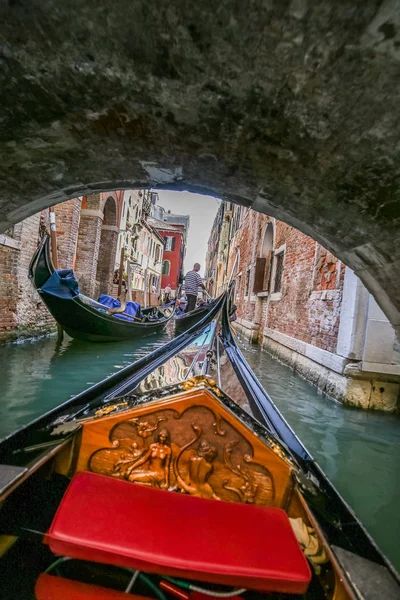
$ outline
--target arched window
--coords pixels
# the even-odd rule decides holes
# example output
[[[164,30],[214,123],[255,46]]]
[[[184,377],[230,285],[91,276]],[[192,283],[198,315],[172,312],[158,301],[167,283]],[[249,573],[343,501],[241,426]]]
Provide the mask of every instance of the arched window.
[[[165,275],[169,275],[170,273],[170,261],[166,260],[163,261],[162,270],[162,274]]]

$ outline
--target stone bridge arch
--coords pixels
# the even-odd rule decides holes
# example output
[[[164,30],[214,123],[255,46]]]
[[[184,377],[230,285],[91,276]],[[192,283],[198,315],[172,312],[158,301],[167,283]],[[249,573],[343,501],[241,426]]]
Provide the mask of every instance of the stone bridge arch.
[[[174,0],[165,4],[125,0],[111,5],[100,0],[87,3],[44,1],[40,5],[12,3],[1,8],[4,55],[0,73],[3,108],[0,151],[0,226],[2,230],[47,206],[75,197],[94,195],[111,190],[156,187],[212,194],[279,218],[316,239],[356,272],[395,326],[400,327],[400,120],[399,116],[400,48],[400,20],[396,0],[354,0],[311,2],[307,0],[259,1],[248,5],[225,0],[217,6],[210,0],[195,4]]]

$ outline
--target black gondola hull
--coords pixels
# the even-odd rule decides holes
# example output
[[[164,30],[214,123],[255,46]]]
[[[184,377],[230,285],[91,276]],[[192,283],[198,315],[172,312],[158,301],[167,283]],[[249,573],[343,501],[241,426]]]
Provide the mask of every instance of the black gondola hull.
[[[170,317],[159,316],[158,320],[150,320],[146,322],[133,322],[121,319],[115,316],[103,313],[82,301],[80,296],[64,298],[47,293],[42,288],[54,271],[50,254],[50,239],[46,237],[35,254],[31,262],[29,274],[35,287],[52,315],[57,322],[69,336],[82,341],[97,342],[113,342],[145,337],[161,332],[166,326],[174,314],[172,309]],[[144,309],[144,315],[150,309]]]
[[[175,330],[178,332],[182,332],[188,329],[197,323],[203,318],[205,317],[215,303],[214,301],[207,305],[197,308],[189,313],[185,313],[179,316],[175,316]]]

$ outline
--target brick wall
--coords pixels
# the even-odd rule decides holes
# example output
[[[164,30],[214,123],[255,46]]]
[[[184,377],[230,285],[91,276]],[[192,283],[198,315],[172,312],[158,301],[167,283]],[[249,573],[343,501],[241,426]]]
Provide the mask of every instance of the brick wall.
[[[31,337],[51,331],[55,328],[54,321],[28,278],[28,270],[30,261],[37,246],[40,221],[40,213],[16,225],[12,234],[12,238],[6,242],[16,247],[1,245],[0,250],[0,342],[12,341],[24,337]]]
[[[110,295],[112,292],[113,284],[112,280],[113,276],[118,239],[118,230],[110,230],[102,228],[101,233],[99,248],[96,278],[100,292],[100,293]]]
[[[6,236],[0,236],[0,343],[24,337],[32,337],[55,329],[54,321],[28,278],[28,269],[30,261],[38,243],[40,228],[49,228],[49,211],[45,210],[16,225]],[[59,268],[74,268],[82,292],[96,298],[101,288],[102,292],[109,293],[112,288],[112,278],[118,233],[114,223],[112,231],[105,229],[102,236],[102,210],[106,200],[100,193],[84,198],[84,207],[81,211],[81,199],[76,198],[55,206],[57,238],[57,251]],[[114,220],[117,220],[118,202],[114,199],[116,203],[113,207]],[[99,258],[100,244],[102,251]]]
[[[276,220],[275,249],[285,246],[284,268],[282,282],[282,296],[279,301],[265,300],[263,304],[261,331],[265,326],[328,351],[335,352],[340,318],[344,268],[336,258],[312,239],[284,223]]]
[[[344,273],[345,268],[336,258],[312,239],[286,224],[246,209],[242,215],[240,227],[230,242],[231,246],[228,273],[231,271],[237,247],[240,253],[240,261],[236,279],[237,285],[235,296],[235,302],[238,307],[237,315],[242,321],[259,325],[260,338],[265,327],[267,327],[331,352],[335,352],[339,325]],[[253,293],[256,262],[257,258],[263,256],[263,244],[266,225],[274,221],[275,233],[273,248],[276,249],[285,246],[284,266],[280,296],[274,298],[271,288],[266,298]],[[249,271],[249,293],[245,296],[246,278]]]
[[[55,208],[57,239],[57,246],[59,269],[74,268],[74,263],[80,218],[81,202],[81,198],[76,198],[59,204]]]
[[[7,341],[11,338],[10,334],[17,324],[16,317],[17,294],[14,292],[17,288],[17,262],[20,251],[10,247],[1,245],[0,248],[0,341]]]
[[[79,284],[79,288],[82,293],[91,297],[97,297],[98,285],[96,287],[96,275],[100,244],[102,220],[101,199],[101,194],[96,194],[83,198],[79,225],[77,247],[76,251],[75,272]]]
[[[254,211],[247,209],[242,218],[241,226],[231,241],[231,247],[230,258],[228,268],[228,277],[232,271],[237,248],[239,249],[240,257],[236,280],[240,285],[240,291],[238,283],[237,285],[235,301],[238,307],[237,313],[238,317],[247,321],[253,322],[258,314],[257,297],[253,292],[256,259],[260,256],[262,243],[262,236],[266,223],[269,222],[270,218]],[[245,296],[246,278],[246,273],[250,269],[249,289],[249,293]]]

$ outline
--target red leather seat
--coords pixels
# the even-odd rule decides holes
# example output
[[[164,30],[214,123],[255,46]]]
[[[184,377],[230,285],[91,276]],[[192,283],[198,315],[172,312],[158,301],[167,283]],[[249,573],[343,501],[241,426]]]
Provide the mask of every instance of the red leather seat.
[[[123,592],[105,588],[99,586],[79,582],[47,574],[41,574],[36,582],[35,591],[35,596],[37,600],[125,600],[128,598],[132,600],[149,600],[149,598],[130,594],[128,596]]]
[[[281,509],[202,499],[155,489],[89,472],[81,472],[74,477],[64,496],[47,537],[51,550],[56,554],[166,575],[263,591],[301,594],[305,592],[311,578],[310,569],[293,532],[287,514]]]

